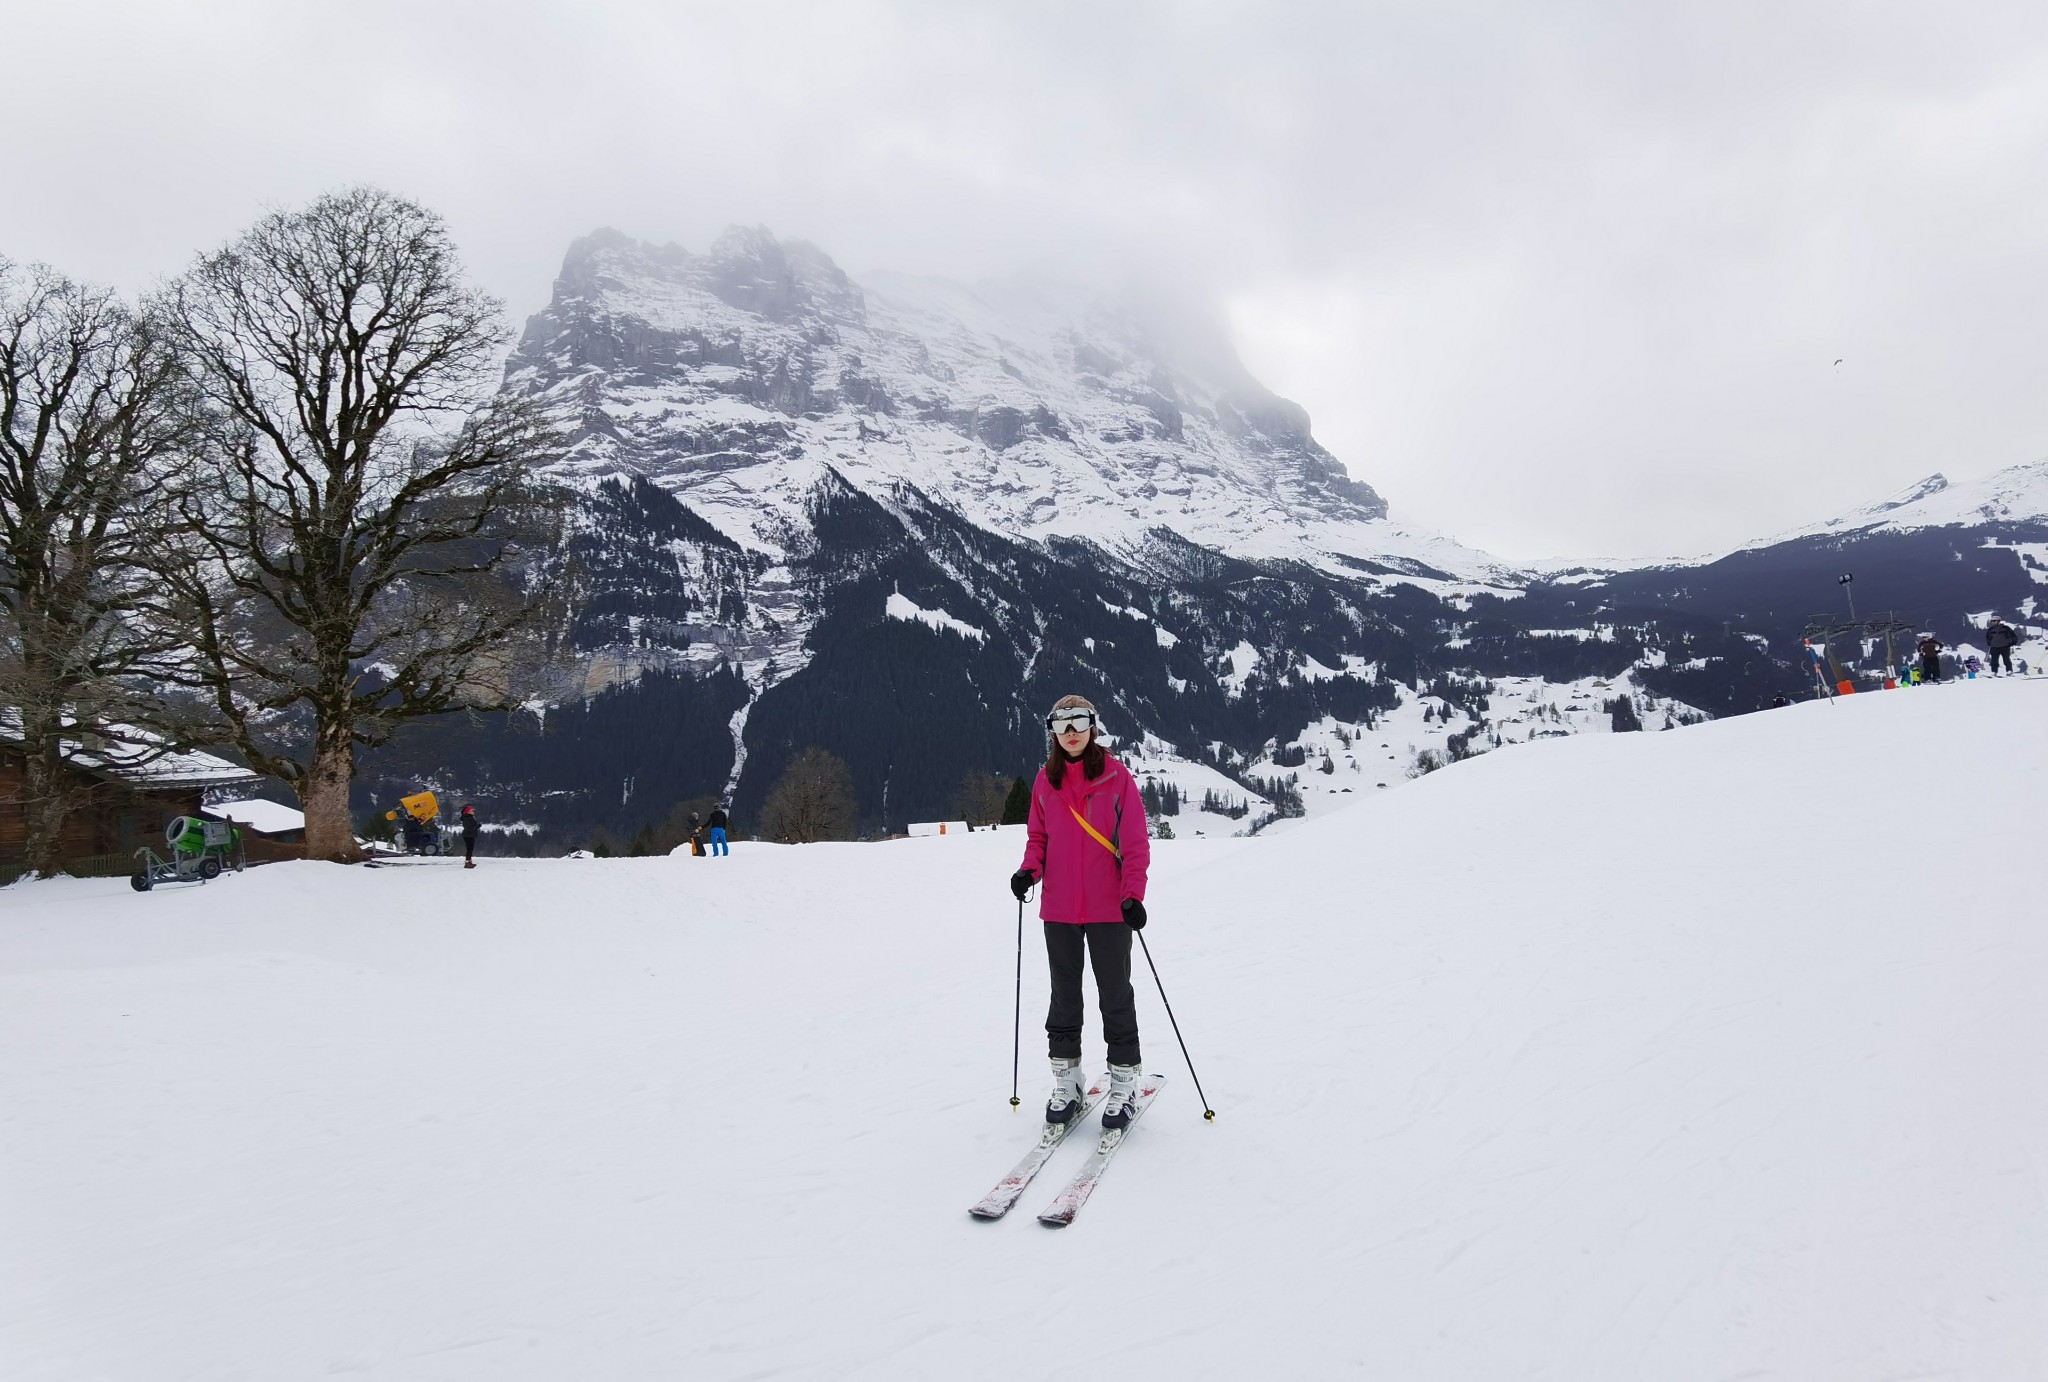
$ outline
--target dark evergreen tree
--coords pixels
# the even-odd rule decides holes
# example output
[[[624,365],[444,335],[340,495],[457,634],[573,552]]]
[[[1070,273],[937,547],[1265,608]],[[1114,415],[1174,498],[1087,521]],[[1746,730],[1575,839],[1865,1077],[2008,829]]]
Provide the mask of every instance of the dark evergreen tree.
[[[1030,805],[1030,782],[1024,777],[1020,776],[1013,779],[1005,801],[1001,821],[1003,825],[1028,824]]]
[[[1637,732],[1644,728],[1631,700],[1626,696],[1618,696],[1607,702],[1605,707],[1610,714],[1613,732]]]

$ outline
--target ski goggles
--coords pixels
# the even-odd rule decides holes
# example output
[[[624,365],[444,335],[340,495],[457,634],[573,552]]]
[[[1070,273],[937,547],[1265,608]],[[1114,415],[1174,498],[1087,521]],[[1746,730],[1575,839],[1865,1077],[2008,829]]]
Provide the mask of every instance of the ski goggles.
[[[1085,733],[1097,723],[1094,711],[1082,709],[1058,710],[1049,716],[1046,723],[1054,735],[1070,733]]]

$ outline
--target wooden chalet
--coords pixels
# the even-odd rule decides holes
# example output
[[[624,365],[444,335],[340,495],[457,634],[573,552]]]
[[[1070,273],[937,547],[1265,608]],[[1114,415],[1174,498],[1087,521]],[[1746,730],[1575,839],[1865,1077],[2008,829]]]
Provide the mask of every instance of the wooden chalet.
[[[82,876],[120,876],[132,871],[134,850],[145,845],[164,853],[164,829],[173,817],[201,815],[208,792],[226,788],[250,788],[262,780],[258,774],[207,753],[188,752],[167,755],[140,765],[124,765],[76,753],[67,769],[92,787],[87,804],[69,816],[61,833],[58,854],[61,869]],[[26,817],[23,809],[24,763],[21,742],[0,731],[0,884],[18,876],[26,867]]]

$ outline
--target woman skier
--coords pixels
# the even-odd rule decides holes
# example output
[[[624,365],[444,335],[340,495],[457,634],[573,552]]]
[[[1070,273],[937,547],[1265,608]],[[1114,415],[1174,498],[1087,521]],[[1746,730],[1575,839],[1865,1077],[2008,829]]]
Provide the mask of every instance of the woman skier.
[[[1083,1107],[1088,1079],[1081,1069],[1084,949],[1094,971],[1112,1082],[1101,1120],[1107,1128],[1128,1126],[1141,1060],[1131,969],[1132,931],[1146,925],[1145,898],[1150,842],[1138,786],[1127,769],[1107,754],[1099,741],[1096,708],[1082,696],[1062,696],[1047,718],[1050,752],[1032,790],[1025,855],[1010,884],[1019,902],[1042,880],[1040,915],[1044,926],[1051,978],[1051,1000],[1046,1023],[1053,1089],[1045,1115],[1048,1122],[1066,1123]]]

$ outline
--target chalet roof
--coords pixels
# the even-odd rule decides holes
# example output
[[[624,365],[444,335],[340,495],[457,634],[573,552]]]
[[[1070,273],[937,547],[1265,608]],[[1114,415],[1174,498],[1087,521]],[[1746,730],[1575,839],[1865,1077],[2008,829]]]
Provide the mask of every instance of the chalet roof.
[[[283,834],[305,829],[305,817],[301,810],[261,798],[250,798],[218,802],[204,806],[201,813],[212,818],[232,821],[247,826],[258,834],[269,835]]]
[[[261,781],[261,775],[214,755],[194,750],[160,753],[152,746],[161,741],[145,732],[126,727],[117,727],[116,732],[125,742],[90,748],[81,740],[67,740],[65,746],[66,761],[78,770],[121,781],[142,790],[182,787],[201,788],[250,784]],[[19,712],[0,709],[0,742],[18,748],[22,745]]]

